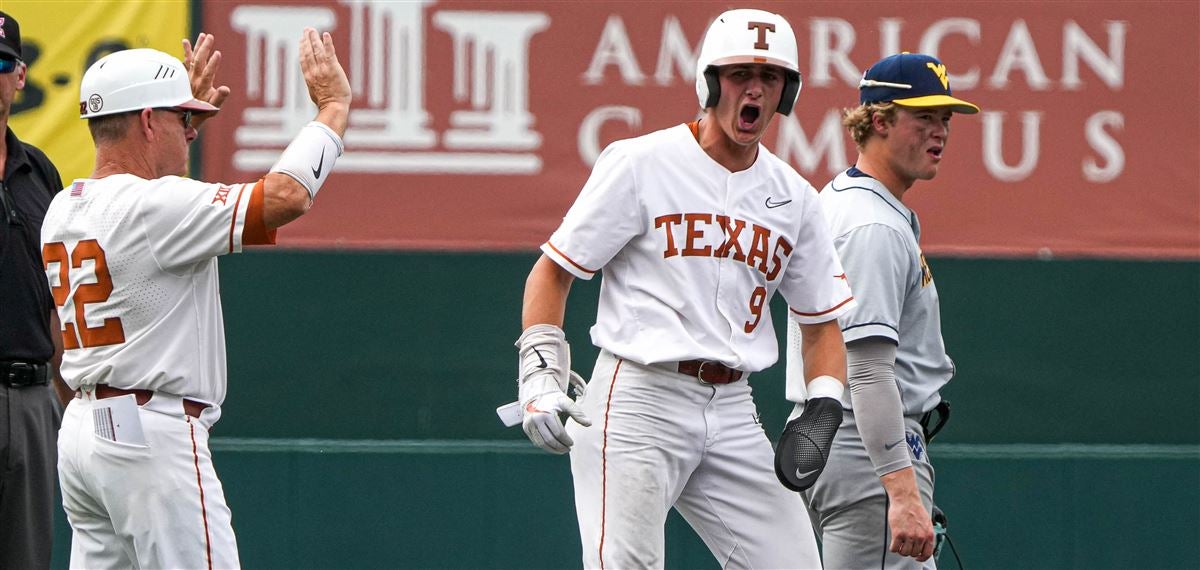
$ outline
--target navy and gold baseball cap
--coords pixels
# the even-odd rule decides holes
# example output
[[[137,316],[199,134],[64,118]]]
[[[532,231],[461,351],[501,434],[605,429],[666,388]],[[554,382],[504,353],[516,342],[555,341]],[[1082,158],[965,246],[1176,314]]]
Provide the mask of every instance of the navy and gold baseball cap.
[[[4,12],[0,11],[0,58],[9,59],[22,59],[22,55],[19,25],[16,20]]]
[[[952,96],[946,69],[938,59],[928,55],[905,52],[887,57],[874,64],[866,71],[859,85],[861,104],[891,102],[904,107],[950,107],[954,112],[968,114],[978,113],[980,109],[975,105]]]

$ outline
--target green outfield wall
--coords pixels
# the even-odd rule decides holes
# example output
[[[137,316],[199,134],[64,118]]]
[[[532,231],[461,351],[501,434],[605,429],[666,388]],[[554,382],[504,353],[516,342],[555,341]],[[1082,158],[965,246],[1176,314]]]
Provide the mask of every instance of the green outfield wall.
[[[533,450],[518,429],[502,429],[492,410],[515,397],[515,350],[522,288],[533,254],[331,253],[258,251],[222,259],[221,274],[229,356],[229,395],[211,446],[232,508],[244,565],[250,568],[572,568],[579,564],[568,460]],[[953,403],[953,419],[931,450],[938,470],[938,500],[951,519],[951,536],[967,568],[1196,568],[1200,557],[1200,263],[1165,262],[988,260],[941,258],[930,261],[941,296],[946,341],[959,375],[944,393]],[[587,374],[596,355],[586,333],[595,315],[598,280],[574,283],[566,327],[577,369]],[[671,568],[716,568],[706,550],[678,516],[668,522],[668,563]],[[768,433],[780,430],[790,407],[783,399],[782,365],[751,378]],[[66,568],[69,532],[60,520],[54,567]],[[778,330],[784,307],[773,305]],[[958,568],[950,554],[941,567]]]
[[[215,437],[393,438],[515,440],[523,436],[516,430],[502,431],[492,410],[515,397],[515,340],[520,334],[520,301],[533,255],[255,252],[222,259],[221,273],[229,355],[229,396]],[[1200,444],[1200,263],[1170,263],[1091,261],[977,260],[943,258],[930,261],[942,301],[944,336],[959,373],[943,394],[953,402],[953,417],[944,442],[1007,443]],[[587,376],[597,354],[587,332],[594,320],[600,278],[573,284],[565,326],[577,369]],[[780,427],[790,407],[783,402],[783,366],[775,366],[751,379],[766,425]],[[773,305],[777,329],[782,333],[783,305],[778,297]]]

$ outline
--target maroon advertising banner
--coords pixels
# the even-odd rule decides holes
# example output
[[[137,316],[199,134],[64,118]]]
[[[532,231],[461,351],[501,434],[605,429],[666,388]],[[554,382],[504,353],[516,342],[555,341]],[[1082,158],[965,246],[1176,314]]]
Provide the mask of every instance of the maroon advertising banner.
[[[223,57],[220,77],[235,93],[203,135],[204,178],[230,183],[262,177],[294,135],[315,113],[298,70],[298,40],[305,25],[331,32],[355,94],[344,154],[310,214],[280,232],[280,245],[307,248],[376,248],[435,250],[532,250],[548,237],[576,196],[600,151],[611,142],[693,120],[698,115],[694,65],[705,28],[728,2],[551,2],[354,0],[306,3],[266,1],[204,3],[203,30],[216,35]],[[762,141],[818,188],[856,160],[855,149],[839,122],[841,109],[857,104],[857,84],[864,69],[884,55],[905,51],[932,53],[946,64],[954,94],[981,106],[982,114],[956,117],[938,178],[919,184],[904,198],[922,217],[924,250],[934,255],[1110,257],[1200,259],[1200,2],[868,2],[766,2],[753,5],[783,14],[797,31],[803,85],[795,113],[778,117]]]

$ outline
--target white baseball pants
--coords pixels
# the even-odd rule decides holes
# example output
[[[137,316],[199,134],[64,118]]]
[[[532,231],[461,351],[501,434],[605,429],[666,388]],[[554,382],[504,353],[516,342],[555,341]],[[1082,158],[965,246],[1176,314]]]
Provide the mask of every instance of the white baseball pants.
[[[180,399],[168,400],[157,395],[136,411],[147,444],[137,445],[110,440],[97,435],[92,410],[97,401],[86,397],[73,399],[65,411],[59,434],[59,474],[64,507],[72,529],[70,568],[165,568],[218,569],[240,567],[230,512],[208,448],[208,431],[201,421],[184,415]],[[172,405],[178,406],[176,413],[169,413]]]
[[[585,568],[627,569],[664,567],[664,527],[669,508],[676,508],[707,545],[723,568],[821,568],[814,534],[801,497],[780,485],[773,471],[773,448],[761,427],[747,380],[725,385],[705,385],[694,378],[656,366],[638,365],[602,350],[581,405],[594,424],[586,428],[572,421],[567,430],[576,443],[570,454]]]

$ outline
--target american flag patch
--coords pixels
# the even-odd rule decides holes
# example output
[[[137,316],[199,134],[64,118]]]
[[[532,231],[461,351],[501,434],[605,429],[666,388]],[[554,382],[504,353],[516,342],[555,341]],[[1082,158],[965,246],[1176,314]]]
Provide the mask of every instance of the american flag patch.
[[[70,197],[80,197],[82,194],[84,186],[84,182],[75,182],[72,186],[70,193]]]

